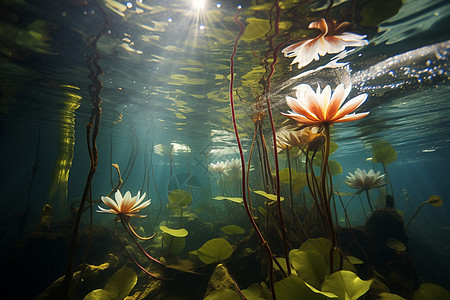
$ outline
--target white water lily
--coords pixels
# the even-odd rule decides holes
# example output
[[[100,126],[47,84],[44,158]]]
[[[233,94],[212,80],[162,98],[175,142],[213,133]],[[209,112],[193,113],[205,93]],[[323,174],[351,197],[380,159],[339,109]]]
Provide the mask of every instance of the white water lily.
[[[381,175],[379,170],[376,174],[372,168],[367,172],[358,168],[354,173],[349,173],[345,182],[349,187],[360,190],[358,192],[366,191],[371,189],[380,187],[386,185],[385,178],[385,174]]]
[[[211,172],[219,173],[223,173],[226,169],[227,167],[224,161],[219,161],[221,162],[211,163],[208,166],[208,170]]]
[[[299,69],[307,65],[314,60],[319,60],[319,56],[323,56],[328,53],[332,54],[341,52],[347,47],[357,47],[367,45],[368,41],[364,39],[367,35],[360,35],[349,32],[344,32],[351,24],[347,22],[339,23],[333,20],[321,18],[323,19],[311,23],[308,28],[315,28],[320,30],[323,32],[315,38],[306,40],[292,45],[285,48],[282,51],[286,57],[296,57],[291,64],[298,63],[298,67]]]
[[[141,218],[147,216],[137,214],[140,210],[146,207],[151,204],[151,199],[144,202],[142,202],[147,194],[145,192],[140,198],[140,191],[138,191],[137,195],[131,198],[131,194],[128,190],[123,197],[121,193],[118,189],[115,194],[115,201],[109,197],[102,196],[101,199],[110,209],[106,209],[99,206],[97,212],[115,214],[119,216],[137,217]]]

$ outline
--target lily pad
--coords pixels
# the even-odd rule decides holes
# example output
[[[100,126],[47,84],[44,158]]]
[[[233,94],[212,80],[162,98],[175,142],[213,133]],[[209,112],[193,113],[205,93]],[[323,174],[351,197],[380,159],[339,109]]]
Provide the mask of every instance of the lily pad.
[[[239,300],[241,299],[240,295],[236,292],[230,289],[224,288],[225,289],[221,289],[215,290],[209,294],[203,299],[205,300]]]
[[[377,162],[382,163],[386,165],[390,163],[391,163],[397,159],[397,153],[390,143],[386,141],[382,141],[376,143],[372,145],[372,154],[373,152],[372,160],[373,162]]]
[[[414,293],[413,299],[416,300],[425,300],[450,299],[450,292],[446,289],[443,287],[436,284],[430,283],[423,283]]]
[[[184,237],[175,237],[172,235],[166,233],[162,233],[162,237],[163,241],[166,246],[166,247],[170,247],[170,249],[166,250],[174,254],[180,253],[184,248],[186,242]]]
[[[326,292],[330,292],[337,295],[339,299],[356,300],[363,295],[368,291],[371,285],[373,280],[369,280],[365,281],[360,279],[356,274],[350,271],[345,270],[341,270],[334,273],[328,276],[325,280],[322,285],[322,291]]]
[[[336,298],[338,297],[332,293],[322,292],[316,289],[312,289],[299,277],[292,276],[283,279],[280,281],[275,283],[275,291],[277,299],[290,300],[326,300]]]
[[[232,255],[233,249],[230,243],[224,239],[220,238],[215,238],[206,242],[197,252],[199,258],[203,263],[208,264],[221,261],[226,259]]]
[[[180,229],[172,229],[167,227],[163,225],[160,225],[159,227],[162,232],[170,235],[176,237],[185,237],[188,235],[188,231],[185,229],[184,228]]]
[[[322,283],[325,279],[327,272],[329,272],[329,268],[326,262],[324,257],[318,252],[314,250],[292,250],[289,255],[292,266],[296,271],[299,277],[314,287],[320,289]]]
[[[85,300],[106,300],[117,299],[117,300],[125,298],[131,291],[134,287],[137,282],[137,276],[136,272],[132,269],[128,267],[124,266],[113,274],[108,280],[103,289],[98,289],[91,292],[82,299]]]
[[[224,233],[229,234],[241,234],[245,233],[245,230],[241,227],[237,225],[229,225],[227,226],[221,227],[221,229]]]
[[[264,191],[260,190],[257,190],[253,192],[264,197],[272,201],[277,201],[277,195],[269,194]],[[284,199],[284,197],[280,197],[280,201],[283,201]]]
[[[333,175],[333,176],[341,174],[343,172],[343,168],[342,167],[338,162],[333,160],[329,160],[328,162],[330,169],[331,175]]]
[[[390,238],[386,240],[386,246],[399,252],[402,252],[406,250],[406,246],[402,242],[392,238]]]
[[[174,190],[170,192],[168,198],[171,203],[180,207],[188,206],[192,201],[192,197],[190,193],[186,191],[182,190]]]
[[[217,196],[213,198],[213,199],[221,201],[222,200],[226,200],[237,203],[241,203],[243,202],[243,198],[237,197],[231,197],[221,196]]]

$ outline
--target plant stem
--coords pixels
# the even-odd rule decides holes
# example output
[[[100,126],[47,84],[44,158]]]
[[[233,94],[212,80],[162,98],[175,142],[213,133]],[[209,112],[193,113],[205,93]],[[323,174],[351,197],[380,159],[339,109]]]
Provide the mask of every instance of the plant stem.
[[[244,205],[249,219],[258,237],[261,241],[266,250],[268,256],[269,270],[269,282],[273,299],[276,300],[275,288],[274,285],[273,262],[273,258],[271,250],[269,245],[260,232],[256,223],[251,214],[246,196],[246,189],[245,162],[243,153],[243,149],[241,143],[237,127],[234,104],[233,95],[234,73],[234,58],[236,54],[237,50],[237,44],[240,38],[244,32],[244,25],[240,21],[238,17],[239,15],[239,11],[237,11],[235,17],[235,22],[239,25],[240,29],[239,33],[234,42],[233,48],[233,52],[230,58],[230,81],[229,92],[230,102],[232,117],[233,126],[239,150],[240,157],[242,166],[242,193]]]

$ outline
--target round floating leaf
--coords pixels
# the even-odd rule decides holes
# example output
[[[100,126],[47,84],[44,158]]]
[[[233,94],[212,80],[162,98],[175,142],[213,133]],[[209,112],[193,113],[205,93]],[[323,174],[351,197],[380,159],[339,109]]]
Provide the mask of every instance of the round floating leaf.
[[[443,202],[442,198],[440,196],[436,195],[433,195],[429,197],[428,202],[429,203],[433,206],[435,207],[439,207],[442,206]]]
[[[185,238],[183,237],[175,237],[166,233],[162,233],[162,237],[163,241],[167,247],[170,247],[170,253],[176,254],[180,252],[184,249],[185,245]]]
[[[102,289],[97,289],[92,291],[83,298],[83,300],[105,300],[118,299],[116,293],[108,290]]]
[[[406,299],[398,295],[385,292],[383,292],[377,295],[377,300],[406,300]]]
[[[118,299],[122,299],[126,297],[131,291],[137,282],[137,275],[135,271],[131,268],[124,266],[113,274],[109,279],[105,285],[104,289],[112,291],[116,291],[118,296],[117,297]]]
[[[338,175],[342,173],[343,172],[343,168],[342,167],[338,162],[333,160],[329,160],[328,164],[329,164],[331,175]]]
[[[245,233],[245,230],[241,227],[237,225],[229,225],[221,228],[222,231],[227,234],[241,234]]]
[[[406,246],[402,242],[392,238],[390,238],[386,240],[386,246],[399,252],[402,252],[406,250]]]
[[[397,158],[397,153],[389,143],[385,141],[381,141],[376,143],[372,145],[372,154],[373,152],[372,160],[373,162],[377,162],[382,163],[386,165],[396,160]]]
[[[213,198],[213,199],[221,201],[222,200],[226,200],[237,203],[241,203],[243,202],[243,198],[235,197],[216,196],[216,197]]]
[[[358,258],[357,258],[353,256],[347,256],[348,260],[353,264],[364,264],[364,262]]]
[[[315,289],[311,289],[301,278],[292,276],[285,278],[280,281],[275,283],[275,291],[277,299],[290,300],[326,300],[330,299],[337,298],[334,294],[330,293],[324,293]]]
[[[280,182],[283,183],[288,184],[290,183],[289,174],[289,168],[286,168],[279,171]],[[291,172],[290,172],[293,179],[298,175],[298,172],[294,171],[296,170],[291,169]]]
[[[230,257],[233,252],[233,249],[230,243],[224,239],[220,238],[215,238],[208,241],[199,249],[197,253],[199,258],[202,262],[206,264],[210,264],[216,262],[221,261]]]
[[[277,201],[277,195],[269,194],[261,190],[257,190],[253,192],[264,197],[272,201]],[[284,199],[284,197],[280,197],[280,201],[283,201]]]
[[[298,250],[314,250],[318,252],[322,255],[325,260],[326,263],[329,267],[330,261],[330,255],[331,243],[328,239],[324,238],[313,238],[304,242]],[[333,262],[334,268],[332,269],[339,269],[340,261],[340,256],[337,250],[335,250],[333,254]],[[329,268],[326,269],[329,271]]]
[[[180,229],[172,229],[167,227],[163,225],[160,225],[159,227],[162,232],[170,235],[176,237],[184,237],[188,235],[188,231],[185,229],[184,228]]]
[[[414,292],[414,296],[413,299],[416,300],[429,300],[446,299],[450,299],[450,292],[446,289],[443,287],[436,284],[430,283],[424,283]]]
[[[267,299],[265,298],[263,289],[260,284],[256,283],[254,283],[251,285],[246,289],[242,290],[242,294],[247,298],[245,299],[254,300],[263,300]]]
[[[190,193],[186,191],[182,190],[174,190],[170,192],[168,198],[171,203],[180,207],[188,206],[192,201],[192,197]]]
[[[269,20],[263,19],[251,18],[247,18],[246,21],[248,24],[241,38],[242,40],[247,41],[252,41],[254,40],[265,36],[271,28],[271,26]]]
[[[215,290],[209,294],[203,299],[205,300],[241,300],[241,299],[240,295],[236,292],[230,289],[224,288],[225,289],[221,289]]]
[[[289,255],[292,266],[296,271],[299,277],[314,287],[320,289],[322,283],[329,268],[323,256],[318,252],[314,250],[308,250],[304,251],[300,250],[292,250]]]
[[[85,300],[101,300],[122,299],[126,297],[131,291],[137,282],[137,277],[136,272],[132,269],[128,267],[124,266],[113,274],[108,280],[103,289],[98,289],[91,292],[82,299]]]
[[[360,279],[356,274],[350,271],[344,270],[335,272],[326,278],[322,285],[322,291],[326,292],[330,292],[338,296],[339,299],[356,300],[363,295],[368,291],[373,280],[369,280],[365,281]]]

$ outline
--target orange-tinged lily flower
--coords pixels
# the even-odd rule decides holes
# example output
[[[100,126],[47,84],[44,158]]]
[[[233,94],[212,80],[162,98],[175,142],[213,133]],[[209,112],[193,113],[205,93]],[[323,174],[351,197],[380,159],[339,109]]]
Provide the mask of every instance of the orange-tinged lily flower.
[[[321,92],[319,84],[316,93],[308,84],[302,84],[296,87],[296,98],[288,96],[286,98],[288,104],[292,111],[282,114],[306,126],[313,126],[332,125],[333,123],[353,121],[367,116],[370,112],[358,113],[351,113],[356,109],[367,99],[368,94],[362,94],[348,101],[342,106],[346,98],[349,94],[351,90],[351,85],[345,89],[343,84],[338,85],[332,95],[331,88],[328,84]]]
[[[109,197],[102,196],[101,198],[104,204],[105,204],[111,209],[106,209],[99,206],[97,212],[115,214],[119,216],[138,217],[142,218],[147,216],[137,214],[140,210],[146,207],[151,203],[150,199],[144,202],[141,202],[144,200],[146,193],[144,193],[140,198],[140,191],[138,191],[137,195],[131,198],[131,194],[128,190],[123,197],[118,189],[115,194],[115,201]]]
[[[282,50],[286,57],[296,57],[291,64],[298,63],[298,67],[299,69],[307,65],[314,60],[319,60],[319,56],[323,56],[329,53],[338,53],[342,51],[347,47],[355,47],[367,45],[368,41],[364,39],[367,35],[360,35],[348,32],[343,32],[351,25],[349,22],[337,23],[335,20],[323,19],[311,23],[308,28],[316,28],[323,32],[315,38],[306,40],[287,47]]]

